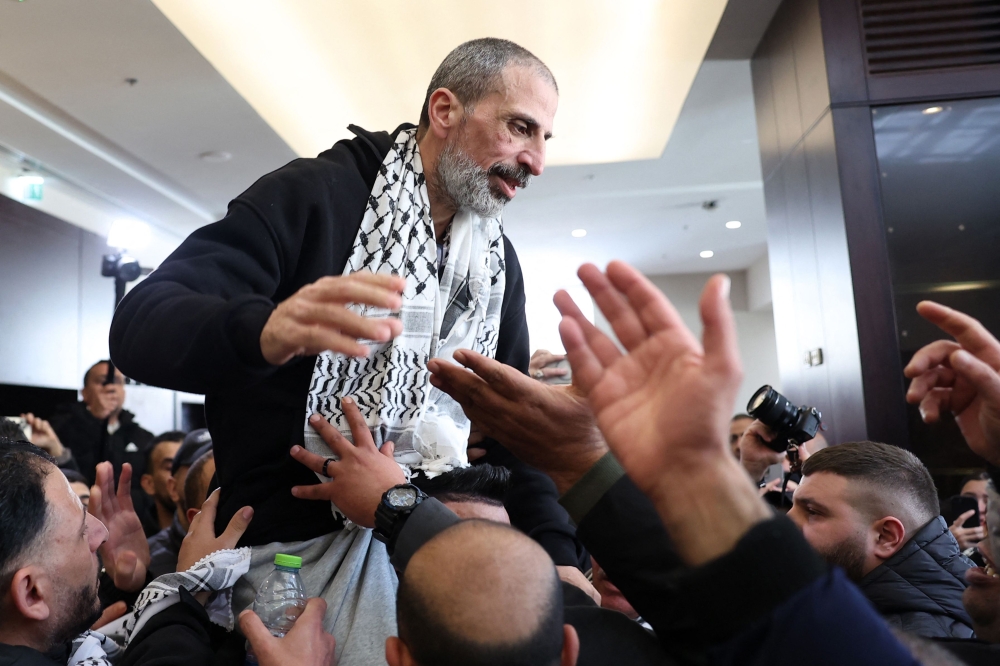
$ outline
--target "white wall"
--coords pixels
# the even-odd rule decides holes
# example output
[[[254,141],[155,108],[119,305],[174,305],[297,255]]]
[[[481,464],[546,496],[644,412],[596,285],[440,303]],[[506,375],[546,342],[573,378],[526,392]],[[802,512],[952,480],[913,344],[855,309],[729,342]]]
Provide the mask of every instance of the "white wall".
[[[758,305],[758,310],[750,310],[748,271],[734,271],[728,273],[732,280],[731,299],[733,306],[738,336],[739,350],[743,365],[744,376],[733,412],[744,412],[749,399],[760,386],[768,383],[780,391],[780,384],[773,318],[769,297],[765,298],[760,289],[761,284],[758,276],[753,276],[757,281],[755,300]],[[712,274],[649,275],[651,280],[671,301],[688,327],[700,338],[702,328],[698,308],[698,304],[703,287]],[[610,325],[595,307],[595,324],[603,331],[610,332]],[[766,267],[766,255],[763,260]]]

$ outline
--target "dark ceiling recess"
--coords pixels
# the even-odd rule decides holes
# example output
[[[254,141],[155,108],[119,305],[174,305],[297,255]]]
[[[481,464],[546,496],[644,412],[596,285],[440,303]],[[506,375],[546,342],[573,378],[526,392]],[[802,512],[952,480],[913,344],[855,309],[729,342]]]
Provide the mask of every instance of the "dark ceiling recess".
[[[1000,0],[860,0],[868,73],[873,76],[1000,64]]]

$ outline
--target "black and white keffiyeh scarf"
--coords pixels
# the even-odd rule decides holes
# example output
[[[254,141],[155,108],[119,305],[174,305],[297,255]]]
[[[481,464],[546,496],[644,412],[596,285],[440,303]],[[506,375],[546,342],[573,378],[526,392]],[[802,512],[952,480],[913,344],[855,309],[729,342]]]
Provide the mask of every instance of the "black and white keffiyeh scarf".
[[[370,351],[366,358],[355,358],[328,351],[318,355],[308,394],[304,424],[306,449],[327,457],[331,451],[307,422],[312,413],[322,414],[350,440],[350,430],[341,410],[340,397],[349,396],[355,399],[379,447],[388,440],[395,442],[395,459],[401,466],[433,476],[468,464],[466,451],[470,425],[460,406],[451,397],[430,385],[427,363],[432,356],[450,360],[457,349],[468,349],[495,358],[505,282],[504,248],[500,218],[485,219],[464,208],[456,214],[447,235],[443,269],[439,270],[437,245],[423,168],[416,140],[416,129],[401,132],[380,168],[344,275],[362,271],[399,275],[407,280],[399,316],[403,323],[403,334],[388,343],[367,341]],[[387,310],[352,304],[349,309],[368,318],[397,316]]]

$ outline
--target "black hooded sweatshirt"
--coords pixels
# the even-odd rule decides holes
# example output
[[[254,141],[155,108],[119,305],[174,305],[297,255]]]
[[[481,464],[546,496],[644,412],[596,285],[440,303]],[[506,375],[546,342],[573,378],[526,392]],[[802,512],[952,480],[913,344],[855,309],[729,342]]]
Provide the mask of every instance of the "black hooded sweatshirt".
[[[406,123],[392,132],[368,132],[352,125],[356,138],[341,141],[316,158],[298,159],[265,176],[230,203],[226,217],[194,232],[150,275],[127,295],[116,311],[110,333],[111,359],[125,374],[147,384],[206,395],[206,414],[214,445],[217,472],[222,491],[216,526],[220,534],[239,507],[253,505],[256,514],[240,544],[250,545],[311,539],[341,528],[326,502],[300,500],[290,495],[291,486],[317,483],[316,475],[288,455],[290,446],[303,443],[306,398],[316,356],[302,357],[277,368],[265,362],[259,344],[261,331],[275,306],[303,287],[325,276],[342,275],[351,251],[379,168],[399,132],[414,126]],[[523,280],[516,254],[505,236],[506,281],[496,359],[526,373],[529,359]]]

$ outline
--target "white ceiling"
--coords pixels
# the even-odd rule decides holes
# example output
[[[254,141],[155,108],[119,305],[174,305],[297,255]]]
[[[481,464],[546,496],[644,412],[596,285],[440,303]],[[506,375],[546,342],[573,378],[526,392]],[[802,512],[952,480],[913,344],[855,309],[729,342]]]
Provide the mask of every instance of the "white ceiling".
[[[55,213],[102,234],[114,215],[130,214],[155,224],[157,244],[144,261],[154,265],[205,219],[197,210],[219,217],[229,201],[261,175],[293,159],[296,155],[149,0],[90,0],[86,3],[0,0],[0,94],[14,95],[33,112],[0,101],[0,146],[11,148],[62,177]],[[549,301],[555,288],[578,286],[573,272],[583,260],[603,264],[614,258],[624,259],[650,274],[746,269],[766,251],[764,208],[749,67],[747,60],[718,60],[702,64],[663,155],[658,159],[606,164],[550,167],[506,209],[505,226],[519,253],[530,289],[528,306],[544,319],[554,315]],[[112,165],[37,119],[41,113],[111,152],[133,172]],[[218,165],[197,158],[206,151],[230,151],[233,160]],[[725,229],[728,220],[742,221],[740,230]],[[586,238],[572,238],[571,230],[587,229]],[[715,210],[703,210],[702,201],[718,201]],[[0,160],[0,175],[10,168],[10,158]],[[103,205],[105,216],[96,222],[93,211]],[[715,251],[712,259],[698,258],[701,250]],[[613,137],[617,128],[610,122],[603,130]],[[141,178],[153,179],[163,187],[151,187]],[[86,206],[68,205],[74,195]],[[185,208],[176,198],[193,203]]]
[[[228,201],[262,175],[296,157],[292,151],[148,0],[88,0],[84,2],[61,2],[0,0],[0,94],[13,95],[39,113],[55,119],[65,128],[99,144],[138,173],[153,179],[214,218],[224,214]],[[0,102],[0,144],[15,150],[120,205],[121,209],[152,223],[178,241],[206,221],[205,217],[183,206],[8,103]],[[208,163],[197,157],[206,151],[228,151],[234,156],[228,163]],[[128,77],[138,80],[134,86],[125,82]]]
[[[532,51],[552,69],[560,89],[560,109],[547,150],[551,164],[578,164],[654,158],[661,154],[693,79],[716,30],[728,0],[590,0],[507,0],[501,7],[490,0],[378,0],[294,0],[152,0],[201,53],[301,156],[313,156],[347,134],[345,128],[350,122],[366,127],[394,127],[403,119],[415,120],[432,74],[448,52],[461,42],[484,36],[507,38]],[[614,123],[619,127],[613,135],[603,129]]]

